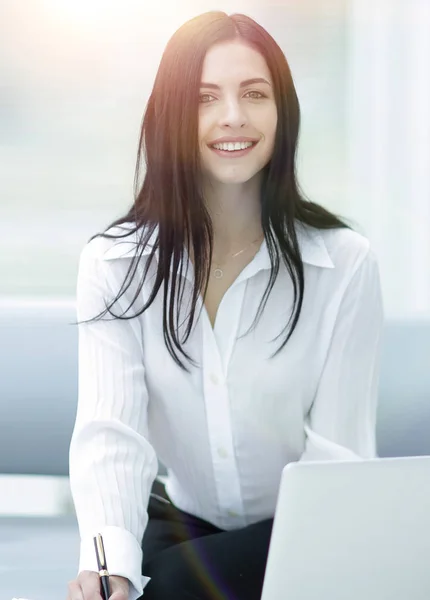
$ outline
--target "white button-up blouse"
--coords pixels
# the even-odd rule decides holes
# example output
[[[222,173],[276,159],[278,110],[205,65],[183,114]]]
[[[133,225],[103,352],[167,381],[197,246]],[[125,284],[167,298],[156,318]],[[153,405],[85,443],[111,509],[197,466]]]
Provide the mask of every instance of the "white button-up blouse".
[[[188,374],[175,363],[165,347],[162,328],[162,288],[150,308],[139,317],[122,321],[107,315],[103,320],[79,325],[79,391],[77,415],[70,448],[70,482],[81,535],[80,570],[97,570],[92,535],[102,532],[110,572],[130,579],[130,600],[139,597],[148,579],[141,577],[142,539],[148,518],[147,509],[151,487],[158,470],[157,457],[168,469],[166,491],[176,506],[225,530],[239,528],[274,515],[282,468],[291,461],[371,458],[376,455],[375,429],[383,306],[377,261],[366,237],[347,229],[317,230],[296,224],[305,272],[305,293],[301,315],[294,334],[281,352],[271,359],[286,334],[275,340],[287,323],[293,307],[293,283],[283,262],[265,309],[255,329],[243,336],[252,323],[270,276],[270,260],[265,240],[252,262],[241,273],[222,299],[213,329],[204,307],[184,348],[199,363]],[[104,300],[112,300],[119,291],[136,250],[134,234],[120,240],[97,238],[86,244],[81,252],[77,285],[77,320],[91,319],[105,308]],[[152,264],[136,303],[126,314],[134,314],[149,296],[156,267]],[[193,268],[189,258],[181,313],[186,319],[192,289]],[[130,305],[140,277],[136,278],[112,311],[121,315]],[[139,262],[137,275],[142,276],[149,246]]]

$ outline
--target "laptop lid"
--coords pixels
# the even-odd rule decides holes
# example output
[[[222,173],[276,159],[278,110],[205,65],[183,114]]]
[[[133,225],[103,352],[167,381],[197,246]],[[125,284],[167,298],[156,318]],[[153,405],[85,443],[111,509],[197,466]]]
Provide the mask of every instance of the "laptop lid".
[[[428,600],[430,596],[430,457],[403,457],[355,461],[299,462],[288,464],[283,470],[275,515],[261,600],[403,600],[410,598],[416,600]]]

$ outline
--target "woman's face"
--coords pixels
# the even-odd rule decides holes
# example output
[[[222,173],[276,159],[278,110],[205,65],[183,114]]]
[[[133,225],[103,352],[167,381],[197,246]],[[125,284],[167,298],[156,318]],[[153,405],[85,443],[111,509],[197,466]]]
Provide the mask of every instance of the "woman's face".
[[[199,111],[199,140],[203,172],[212,180],[222,183],[246,183],[269,162],[273,152],[277,121],[277,112],[271,75],[264,58],[258,52],[242,42],[234,41],[215,45],[207,53],[203,67]],[[239,150],[233,150],[236,146],[224,146],[214,149],[213,144],[224,139],[233,143],[248,139],[254,143],[251,147]]]

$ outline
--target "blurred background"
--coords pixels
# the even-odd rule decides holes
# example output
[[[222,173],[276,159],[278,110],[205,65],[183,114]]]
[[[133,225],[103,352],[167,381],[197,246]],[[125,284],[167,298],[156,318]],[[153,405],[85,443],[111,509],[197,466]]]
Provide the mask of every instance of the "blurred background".
[[[413,321],[430,318],[430,0],[299,0],[224,2],[165,0],[160,2],[95,0],[0,0],[0,305],[2,314],[25,307],[44,307],[48,312],[63,304],[73,308],[79,253],[88,238],[125,212],[131,202],[134,169],[140,123],[164,47],[174,31],[188,19],[207,10],[243,12],[259,21],[280,44],[290,64],[303,112],[299,152],[299,177],[306,196],[349,219],[369,238],[379,259],[387,318]],[[0,515],[64,514],[73,512],[66,475],[0,473]],[[61,344],[50,351],[61,356]],[[2,351],[6,355],[9,348],[3,340]],[[49,377],[62,377],[54,370]]]

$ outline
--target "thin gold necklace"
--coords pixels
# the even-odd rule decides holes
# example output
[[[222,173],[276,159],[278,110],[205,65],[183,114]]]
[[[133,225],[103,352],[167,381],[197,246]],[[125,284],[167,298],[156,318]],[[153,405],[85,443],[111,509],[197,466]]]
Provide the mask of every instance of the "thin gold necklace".
[[[236,257],[243,253],[246,250],[251,246],[263,239],[264,235],[265,234],[260,234],[260,236],[255,240],[247,244],[243,249],[228,257],[228,260]],[[220,268],[220,264],[215,262],[216,267],[213,271],[213,275],[216,279],[220,279],[223,277],[224,273],[222,269]]]

